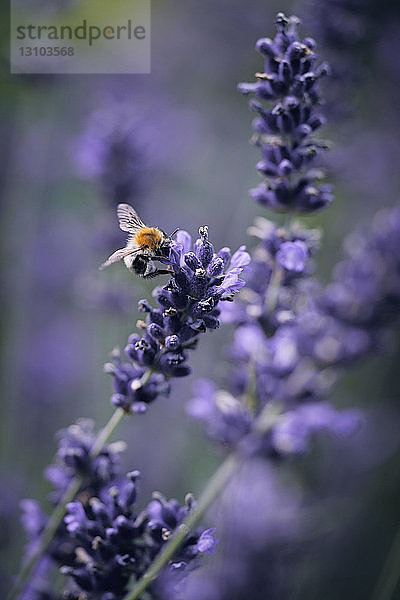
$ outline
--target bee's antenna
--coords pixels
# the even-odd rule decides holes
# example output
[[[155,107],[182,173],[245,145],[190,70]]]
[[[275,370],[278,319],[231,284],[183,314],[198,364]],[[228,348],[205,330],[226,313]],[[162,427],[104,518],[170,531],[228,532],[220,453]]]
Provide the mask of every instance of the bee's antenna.
[[[178,227],[172,232],[173,233],[168,236],[171,238],[181,229]]]

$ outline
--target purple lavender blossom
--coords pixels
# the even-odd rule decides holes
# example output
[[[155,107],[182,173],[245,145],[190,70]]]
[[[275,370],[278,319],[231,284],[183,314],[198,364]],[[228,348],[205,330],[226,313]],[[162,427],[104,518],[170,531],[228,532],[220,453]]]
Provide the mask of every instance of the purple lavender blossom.
[[[336,412],[327,404],[319,405],[316,401],[325,397],[344,369],[372,353],[380,351],[384,346],[388,325],[398,316],[400,309],[400,290],[398,248],[400,233],[400,211],[396,208],[378,214],[372,226],[359,233],[353,233],[345,243],[350,256],[336,267],[333,281],[324,289],[311,280],[296,286],[296,293],[287,295],[291,302],[283,310],[278,296],[274,328],[270,319],[266,331],[260,302],[248,283],[245,308],[229,315],[238,325],[230,354],[236,366],[232,379],[231,407],[236,405],[235,415],[245,415],[246,428],[240,430],[243,436],[249,435],[251,423],[250,405],[258,413],[263,407],[278,400],[282,404],[283,414],[268,437],[268,448],[281,454],[305,452],[308,448],[310,436],[317,431],[330,431],[337,434],[341,426],[344,433],[349,433],[356,428],[360,417],[353,411]],[[226,393],[209,383],[202,383],[194,399],[189,405],[190,414],[205,423],[207,434],[222,443],[238,444],[237,421],[226,424],[226,412],[215,399]],[[253,319],[249,298],[253,298],[256,303]],[[252,401],[246,400],[249,393],[256,394]],[[306,402],[296,407],[295,402]]]
[[[126,587],[132,573],[137,573],[144,558],[145,553],[141,539],[145,526],[145,515],[133,513],[136,500],[136,480],[139,476],[138,472],[132,472],[127,479],[107,487],[102,492],[99,497],[94,497],[84,503],[77,501],[68,504],[65,520],[67,534],[75,546],[75,557],[71,565],[62,567],[63,573],[72,577],[79,588],[92,594],[109,593],[112,598],[121,598],[126,592]]]
[[[273,328],[293,318],[292,307],[294,299],[305,276],[313,272],[313,258],[320,246],[320,231],[313,229],[306,229],[294,221],[289,231],[262,217],[257,217],[248,232],[260,240],[259,245],[253,250],[251,266],[246,273],[246,286],[241,295],[240,302],[222,305],[221,316],[223,322],[238,323],[252,322],[255,318],[261,320],[265,329]],[[265,308],[274,301],[271,291],[273,284],[274,275],[279,274],[280,285],[277,291],[276,305],[270,311]]]
[[[110,481],[120,476],[121,472],[120,454],[125,450],[126,444],[120,441],[105,446],[95,458],[91,458],[91,450],[96,438],[93,421],[88,419],[79,419],[76,423],[60,431],[57,435],[59,442],[55,463],[47,468],[45,474],[47,479],[51,484],[54,490],[52,500],[56,503],[74,477],[82,477],[90,484],[90,493],[95,496],[101,488]]]
[[[257,43],[257,50],[265,57],[264,72],[255,74],[259,81],[251,84],[245,83],[239,84],[239,91],[245,94],[254,94],[255,98],[250,101],[250,108],[259,114],[253,123],[254,143],[261,149],[262,159],[257,165],[257,169],[267,180],[249,193],[260,204],[276,212],[292,212],[309,213],[319,211],[332,202],[333,198],[330,185],[318,184],[324,173],[314,168],[314,163],[326,144],[313,138],[314,132],[324,123],[324,119],[315,108],[320,102],[319,79],[327,74],[328,68],[326,64],[316,65],[315,41],[310,38],[300,39],[297,30],[299,20],[295,17],[287,18],[280,12],[276,18],[277,33],[274,39],[262,38]]]
[[[324,289],[311,282],[303,288],[303,294],[297,293],[297,304],[291,306],[291,316],[275,328],[273,335],[265,336],[261,314],[258,324],[251,319],[250,307],[238,314],[240,319],[231,353],[236,365],[233,381],[233,392],[245,398],[250,382],[249,365],[252,370],[257,401],[263,406],[277,399],[292,407],[294,401],[313,401],[311,405],[302,405],[278,425],[278,434],[272,433],[272,447],[283,452],[285,444],[274,442],[283,432],[291,438],[287,445],[296,453],[308,447],[309,434],[318,429],[336,430],[336,422],[346,418],[346,413],[336,415],[330,410],[325,410],[326,421],[316,420],[310,428],[303,416],[318,409],[315,401],[324,397],[340,374],[340,369],[347,368],[373,351],[379,351],[385,338],[386,327],[398,315],[400,308],[400,284],[397,246],[400,233],[400,217],[399,208],[379,213],[370,228],[359,234],[352,234],[346,243],[350,257],[336,268],[333,282]],[[207,433],[225,444],[230,432],[238,430],[231,427],[222,436],[219,432],[227,417],[215,401],[216,394],[222,394],[215,387],[203,385],[202,405],[197,400],[191,403],[191,414],[207,423]],[[349,415],[349,431],[356,421]]]
[[[174,499],[168,501],[157,492],[145,510],[138,513],[135,508],[137,492],[136,481],[139,476],[139,472],[131,472],[125,480],[114,482],[102,491],[99,498],[91,498],[87,503],[75,502],[68,504],[65,520],[67,532],[76,543],[76,559],[73,564],[62,568],[63,573],[72,577],[79,588],[93,595],[107,593],[110,600],[118,600],[127,593],[127,585],[132,576],[136,579],[140,578],[168,540],[170,536],[195,505],[192,496],[188,495],[184,506]],[[171,572],[181,573],[200,553],[213,553],[217,541],[213,536],[213,530],[199,529],[195,532],[190,533],[168,567]]]
[[[239,301],[223,310],[222,318],[237,325],[229,356],[234,365],[228,390],[220,390],[209,382],[201,382],[188,408],[190,414],[204,423],[207,434],[213,439],[231,448],[240,448],[273,455],[297,454],[308,450],[311,436],[320,431],[338,432],[340,425],[343,432],[350,433],[357,427],[357,415],[345,411],[337,412],[327,404],[318,405],[338,378],[342,370],[380,346],[383,335],[382,327],[399,311],[397,254],[395,248],[400,221],[398,210],[380,218],[370,232],[350,241],[351,257],[337,268],[334,281],[325,290],[310,277],[313,267],[311,259],[319,245],[319,234],[290,220],[287,227],[279,227],[260,217],[248,231],[260,239],[246,275],[247,284]],[[266,72],[272,77],[261,78],[259,83],[240,89],[268,99],[292,94],[293,80],[283,80],[284,67],[289,73],[291,47],[304,52],[292,77],[310,68],[315,59],[310,44],[300,44],[296,36],[297,19],[278,15],[278,33],[274,41],[262,39],[257,46],[268,56]],[[262,116],[270,129],[262,144],[264,154],[275,152],[277,143],[271,123],[272,113],[265,112]],[[302,171],[303,164],[293,163],[291,178]],[[312,113],[314,90],[309,99],[304,91],[304,99]],[[318,78],[312,77],[311,91]],[[286,176],[279,172],[279,181]],[[275,177],[270,169],[267,176]],[[293,128],[284,132],[291,135]]]
[[[73,479],[82,478],[79,494],[83,497],[95,496],[111,481],[120,476],[122,471],[120,455],[125,448],[125,444],[121,442],[116,442],[103,447],[99,454],[94,459],[91,455],[91,450],[95,440],[95,435],[93,422],[87,419],[81,419],[76,423],[58,433],[58,449],[55,462],[46,469],[46,477],[52,485],[52,491],[49,497],[52,504],[56,505]],[[28,557],[35,549],[41,534],[46,525],[48,518],[35,500],[27,499],[22,501],[21,506],[23,512],[22,521],[28,535],[29,542],[26,553]],[[70,562],[74,552],[73,547],[69,541],[64,539],[65,531],[61,525],[47,552],[48,556],[58,562]]]
[[[155,545],[154,552],[158,553],[162,545],[169,537],[173,531],[190,513],[195,506],[195,502],[191,494],[187,495],[184,506],[181,506],[177,500],[173,499],[167,500],[159,493],[153,493],[154,500],[149,503],[146,510],[149,520],[147,525]],[[215,554],[218,541],[215,537],[215,528],[205,530],[199,529],[189,535],[174,559],[174,563],[178,563],[182,568],[182,563],[187,564],[197,556],[202,553],[209,554]]]
[[[363,231],[357,231],[348,237],[345,244],[348,258],[337,265],[334,273],[333,280],[327,287],[323,295],[322,304],[326,311],[342,323],[356,326],[364,330],[371,336],[374,332],[392,321],[398,314],[400,307],[400,261],[398,253],[398,248],[400,233],[400,208],[378,212],[371,226]]]
[[[204,530],[200,536],[197,543],[197,548],[199,552],[204,553],[210,555],[214,555],[217,551],[216,547],[218,544],[219,540],[214,537],[216,530],[215,528],[209,528],[211,529]]]
[[[302,454],[309,450],[311,436],[316,432],[326,431],[332,433],[337,436],[346,436],[354,432],[360,422],[360,415],[358,411],[350,409],[341,411],[335,410],[330,404],[326,403],[317,402],[315,403],[308,403],[300,407],[293,411],[286,412],[274,427],[271,437],[271,445],[280,455],[293,454]]]
[[[146,313],[146,320],[138,323],[145,332],[142,336],[132,333],[124,350],[131,362],[124,362],[118,352],[114,354],[113,362],[105,365],[105,370],[114,376],[114,394],[111,399],[112,403],[128,412],[144,412],[149,404],[160,395],[169,395],[169,378],[187,376],[190,372],[190,367],[187,363],[188,350],[195,348],[199,334],[219,327],[219,303],[230,300],[245,284],[240,275],[251,259],[243,246],[231,256],[230,248],[224,248],[216,253],[208,238],[208,228],[203,226],[191,252],[191,237],[187,232],[181,231],[177,233],[177,241],[172,244],[169,262],[174,275],[165,286],[155,288],[153,294],[158,306],[154,309],[146,299],[139,302],[139,311]]]
[[[305,243],[299,240],[292,242],[285,242],[281,244],[276,256],[277,262],[283,267],[289,271],[293,271],[299,273],[303,272],[307,263],[308,255],[307,247]]]
[[[251,424],[252,420],[250,411],[236,398],[224,390],[217,390],[217,388],[210,380],[197,381],[194,398],[187,404],[187,412],[191,417],[204,423],[206,428],[207,435],[230,447],[236,443],[251,431]]]
[[[68,504],[66,516],[46,554],[42,559],[31,584],[25,593],[26,600],[56,600],[56,596],[44,582],[55,565],[61,566],[61,572],[74,582],[74,589],[68,599],[80,598],[80,592],[87,592],[91,598],[103,593],[109,600],[120,600],[127,592],[127,585],[131,578],[140,578],[179,525],[190,513],[196,505],[192,495],[188,494],[183,506],[173,499],[167,501],[160,493],[153,493],[153,499],[145,510],[137,511],[137,482],[140,477],[139,471],[131,471],[126,478],[121,478],[120,452],[124,449],[122,443],[114,443],[104,447],[96,458],[90,458],[90,450],[94,441],[93,425],[88,420],[82,420],[61,432],[56,464],[47,469],[46,475],[53,485],[52,502],[58,502],[60,495],[74,476],[82,478],[82,484],[75,501]],[[194,532],[188,533],[185,541],[167,567],[177,582],[189,565],[191,570],[196,567],[198,557],[202,554],[214,554],[218,541],[214,536],[215,530],[199,528]],[[23,524],[30,540],[27,549],[27,558],[34,550],[48,518],[35,501],[25,500],[21,503],[23,510]]]

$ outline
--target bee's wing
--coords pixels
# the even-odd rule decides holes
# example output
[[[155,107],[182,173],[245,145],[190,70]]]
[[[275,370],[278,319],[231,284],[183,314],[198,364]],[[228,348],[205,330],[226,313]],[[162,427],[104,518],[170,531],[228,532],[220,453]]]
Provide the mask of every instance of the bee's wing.
[[[114,263],[118,262],[128,256],[140,250],[140,248],[124,248],[116,251],[112,254],[110,256],[98,269],[102,270],[107,267]]]
[[[146,226],[139,217],[135,210],[130,205],[126,204],[118,204],[117,209],[117,214],[119,222],[120,230],[128,232],[133,234],[142,228]]]

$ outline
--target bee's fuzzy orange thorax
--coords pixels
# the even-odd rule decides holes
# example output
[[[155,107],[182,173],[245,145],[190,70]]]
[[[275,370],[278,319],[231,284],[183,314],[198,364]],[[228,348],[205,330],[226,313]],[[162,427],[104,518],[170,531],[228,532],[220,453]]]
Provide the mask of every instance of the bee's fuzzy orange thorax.
[[[138,246],[142,247],[146,247],[154,250],[159,247],[162,241],[163,237],[162,232],[158,229],[154,227],[144,227],[137,232],[135,236],[135,241]]]

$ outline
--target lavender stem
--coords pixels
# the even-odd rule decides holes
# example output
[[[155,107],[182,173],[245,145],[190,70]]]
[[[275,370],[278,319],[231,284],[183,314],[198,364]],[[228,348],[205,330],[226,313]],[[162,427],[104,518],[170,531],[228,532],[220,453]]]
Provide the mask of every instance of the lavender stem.
[[[48,521],[45,528],[42,533],[37,547],[23,567],[16,581],[6,600],[14,600],[20,592],[22,592],[35,568],[51,542],[65,514],[66,505],[74,499],[82,483],[82,478],[74,478],[70,483],[58,505],[56,507]]]
[[[265,310],[268,315],[272,314],[276,307],[278,301],[278,297],[282,282],[283,278],[283,269],[277,264],[275,264],[272,274],[265,302]]]
[[[371,597],[371,600],[391,600],[396,589],[400,575],[400,528],[399,528],[393,541],[375,588]]]
[[[240,463],[238,455],[232,453],[228,455],[212,477],[209,482],[192,513],[182,523],[179,527],[176,534],[172,537],[158,557],[153,563],[131,591],[125,596],[124,600],[137,600],[152,582],[159,574],[173,556],[186,537],[188,533],[197,523],[206,511],[223,490],[233,475],[237,466]]]
[[[243,462],[243,458],[232,451],[225,459],[211,478],[199,499],[193,511],[182,523],[179,527],[176,534],[170,539],[163,550],[131,591],[125,596],[123,600],[137,600],[140,596],[160,573],[178,549],[188,534],[223,491],[234,474],[237,467]],[[279,404],[275,403],[271,406],[267,406],[260,414],[256,421],[260,431],[266,432],[274,426],[281,412],[281,408]]]
[[[116,428],[119,424],[126,413],[121,408],[117,408],[114,412],[109,420],[103,429],[98,434],[92,448],[91,453],[92,458],[97,457],[100,452],[109,439]]]

